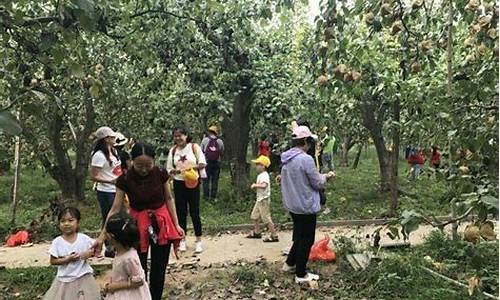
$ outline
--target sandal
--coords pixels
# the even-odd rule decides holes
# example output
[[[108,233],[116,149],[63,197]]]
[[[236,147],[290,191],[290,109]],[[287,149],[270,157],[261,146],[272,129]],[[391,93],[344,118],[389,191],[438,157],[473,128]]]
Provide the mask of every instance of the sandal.
[[[246,238],[253,239],[261,239],[262,237],[262,235],[260,233],[258,234],[253,231],[248,235],[247,234]]]
[[[263,238],[263,242],[279,242],[279,240],[278,236],[272,236],[268,237],[267,236],[264,240]]]

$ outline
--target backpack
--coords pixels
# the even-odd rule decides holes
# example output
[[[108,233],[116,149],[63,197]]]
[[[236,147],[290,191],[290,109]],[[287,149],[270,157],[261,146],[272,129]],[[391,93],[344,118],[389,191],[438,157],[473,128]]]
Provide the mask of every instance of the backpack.
[[[220,147],[218,142],[218,138],[217,137],[213,138],[209,137],[209,141],[205,149],[205,156],[207,160],[214,161],[218,161],[221,155]]]

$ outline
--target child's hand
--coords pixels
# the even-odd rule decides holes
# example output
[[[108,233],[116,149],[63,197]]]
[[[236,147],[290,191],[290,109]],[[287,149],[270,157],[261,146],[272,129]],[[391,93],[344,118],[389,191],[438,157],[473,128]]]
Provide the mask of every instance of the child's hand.
[[[80,255],[77,253],[71,253],[70,255],[66,256],[66,262],[69,263],[80,260]]]

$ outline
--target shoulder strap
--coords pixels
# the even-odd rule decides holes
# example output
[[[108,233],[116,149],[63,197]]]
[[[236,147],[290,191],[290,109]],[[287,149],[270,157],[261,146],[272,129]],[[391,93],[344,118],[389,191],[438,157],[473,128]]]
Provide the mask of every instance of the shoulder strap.
[[[199,158],[197,152],[195,148],[195,143],[191,143],[193,153],[195,156],[197,165],[199,162]]]
[[[172,154],[172,166],[175,167],[175,158],[174,160],[176,149],[177,149],[177,145],[175,145],[171,148]]]

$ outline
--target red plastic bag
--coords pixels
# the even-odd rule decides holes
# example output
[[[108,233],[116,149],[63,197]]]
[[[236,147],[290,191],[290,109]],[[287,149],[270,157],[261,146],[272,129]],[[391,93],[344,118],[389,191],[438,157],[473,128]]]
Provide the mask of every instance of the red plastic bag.
[[[27,231],[23,230],[21,230],[14,234],[11,234],[8,239],[6,244],[7,244],[8,247],[13,247],[21,245],[28,243],[29,239],[29,235]]]
[[[328,246],[330,239],[328,235],[325,235],[325,237],[319,241],[315,242],[311,249],[309,257],[310,262],[311,261],[316,261],[335,262],[336,258],[336,253]]]

